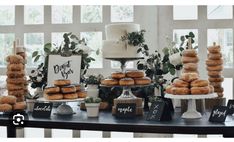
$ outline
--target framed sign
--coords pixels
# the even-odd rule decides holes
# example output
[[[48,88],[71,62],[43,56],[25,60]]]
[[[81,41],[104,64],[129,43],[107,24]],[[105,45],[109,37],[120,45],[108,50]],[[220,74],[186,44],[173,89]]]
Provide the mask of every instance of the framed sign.
[[[81,57],[82,56],[75,55],[67,57],[64,57],[60,55],[49,55],[48,70],[48,77],[47,82],[49,86],[53,85],[54,80],[62,79],[66,79],[71,80],[72,83],[79,83],[80,81]]]
[[[116,107],[116,117],[125,118],[134,117],[136,114],[136,104],[134,103],[118,103]]]
[[[228,114],[228,107],[224,106],[215,106],[212,111],[210,115],[209,121],[212,122],[217,122],[221,123],[224,122]]]
[[[51,114],[53,104],[51,103],[41,103],[37,102],[39,103],[35,103],[32,114],[32,116],[36,118],[36,117],[39,118],[49,118]]]

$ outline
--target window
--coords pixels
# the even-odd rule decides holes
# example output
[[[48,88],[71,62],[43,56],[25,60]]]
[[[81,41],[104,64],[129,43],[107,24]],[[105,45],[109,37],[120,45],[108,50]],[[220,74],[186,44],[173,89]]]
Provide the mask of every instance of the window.
[[[102,6],[95,6],[89,5],[91,6],[81,6],[81,23],[98,23],[102,22]]]
[[[232,11],[232,6],[222,6],[218,5],[220,6],[207,6],[207,15],[208,19],[232,19],[233,15],[232,17],[233,13],[232,15],[233,12]]]
[[[14,25],[15,23],[15,10],[14,6],[0,6],[0,25]]]
[[[197,10],[197,6],[173,6],[173,19],[176,20],[196,20],[198,16],[196,15],[198,15],[197,12],[198,14]]]
[[[133,6],[111,6],[111,22],[133,22],[134,20],[134,10]]]
[[[24,23],[27,24],[43,24],[44,22],[44,7],[42,6],[24,6]]]
[[[6,56],[12,54],[13,50],[13,43],[15,39],[15,34],[13,33],[7,33],[5,34],[0,34],[0,66],[5,66],[6,64],[5,60]]]
[[[52,44],[53,44],[57,47],[58,47],[62,44],[63,40],[63,37],[64,33],[68,33],[66,32],[53,32],[52,35],[52,39],[51,40]]]
[[[73,10],[72,6],[52,6],[52,23],[55,24],[67,24],[72,23],[72,17],[73,19],[72,13],[73,15]]]

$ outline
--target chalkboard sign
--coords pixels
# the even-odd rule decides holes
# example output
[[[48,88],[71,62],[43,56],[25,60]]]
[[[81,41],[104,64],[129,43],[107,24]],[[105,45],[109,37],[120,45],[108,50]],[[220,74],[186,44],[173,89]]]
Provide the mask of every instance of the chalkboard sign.
[[[53,104],[51,103],[35,103],[34,106],[32,114],[33,117],[44,118],[49,118],[51,114]]]
[[[229,100],[227,105],[228,109],[228,114],[232,115],[234,112],[234,100]]]
[[[150,120],[155,121],[168,121],[172,119],[171,112],[171,111],[168,105],[165,101],[161,100],[153,102],[151,106],[148,114],[146,119],[150,121]]]
[[[220,122],[220,123],[225,121],[226,117],[228,113],[228,107],[224,106],[215,106],[212,111],[210,115],[209,121],[212,122]]]
[[[136,114],[136,104],[134,103],[118,103],[116,106],[116,117],[125,118],[134,117]]]
[[[49,55],[48,72],[48,78],[47,82],[48,86],[52,86],[54,81],[55,80],[62,79],[66,79],[71,80],[72,83],[78,83],[80,82],[80,78],[81,60],[81,56],[75,55],[70,56],[68,57],[64,57],[60,55]]]

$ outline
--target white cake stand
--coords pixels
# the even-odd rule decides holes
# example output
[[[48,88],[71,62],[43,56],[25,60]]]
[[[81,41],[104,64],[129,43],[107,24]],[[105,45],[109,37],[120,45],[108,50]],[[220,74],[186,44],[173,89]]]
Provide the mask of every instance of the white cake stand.
[[[211,93],[213,94],[196,95],[177,95],[169,94],[165,94],[165,98],[178,99],[183,99],[188,100],[188,104],[187,111],[182,114],[182,118],[189,119],[201,118],[202,117],[201,113],[199,113],[196,109],[196,105],[195,100],[198,99],[216,98],[218,95],[215,93]]]

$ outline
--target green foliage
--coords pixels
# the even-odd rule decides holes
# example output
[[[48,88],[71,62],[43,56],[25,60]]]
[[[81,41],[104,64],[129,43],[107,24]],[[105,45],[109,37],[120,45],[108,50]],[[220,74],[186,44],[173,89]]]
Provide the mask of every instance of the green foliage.
[[[84,103],[100,103],[101,102],[101,98],[97,97],[86,97],[84,101],[86,102]]]
[[[27,93],[26,97],[25,95],[26,99],[34,99],[35,100],[39,98],[40,96],[40,94],[38,94],[34,95],[34,96],[29,93]]]
[[[104,77],[100,74],[96,76],[95,75],[91,75],[86,78],[85,79],[85,83],[88,84],[93,84],[98,85],[102,82],[101,81]]]

